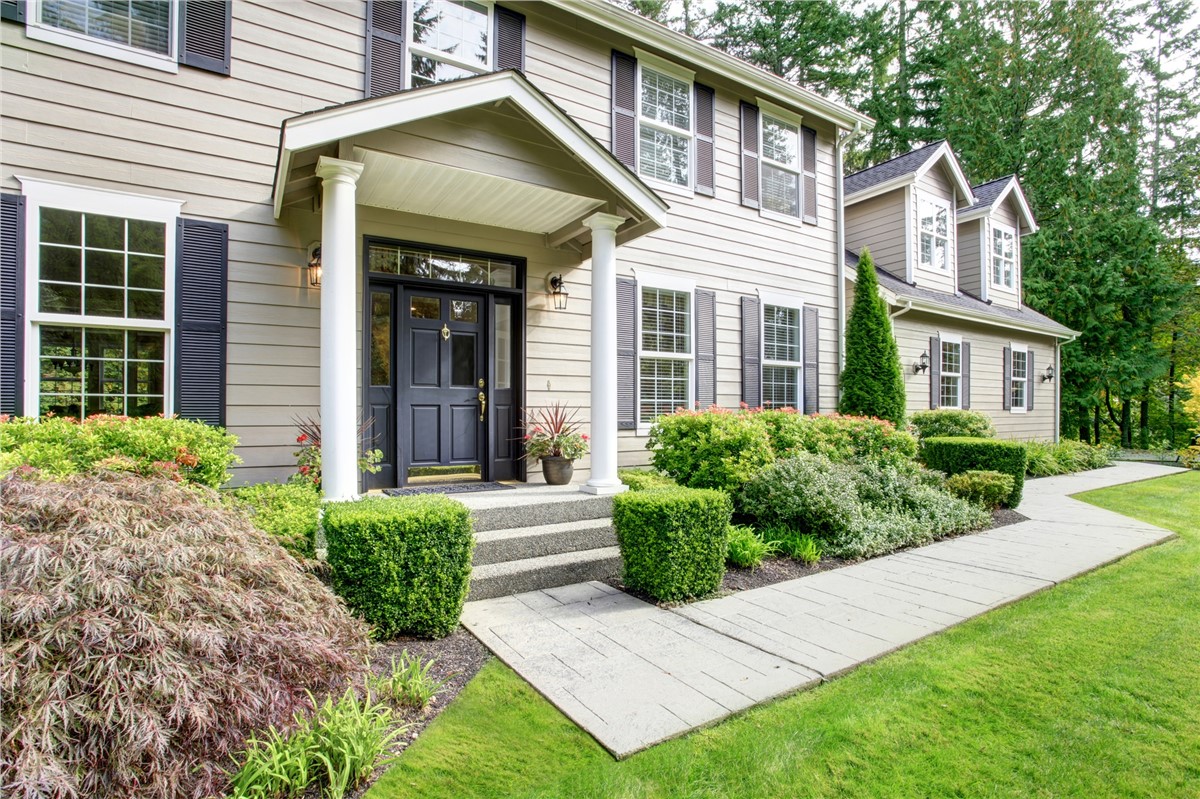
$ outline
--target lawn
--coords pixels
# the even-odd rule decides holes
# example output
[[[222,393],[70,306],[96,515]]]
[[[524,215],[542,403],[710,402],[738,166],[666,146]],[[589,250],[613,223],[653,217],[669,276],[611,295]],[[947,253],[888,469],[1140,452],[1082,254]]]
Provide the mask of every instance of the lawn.
[[[495,797],[1114,797],[1193,798],[1200,796],[1200,471],[1083,494],[1087,501],[1176,531],[1180,538],[940,634],[820,687],[753,710],[724,723],[617,762],[497,660],[490,663],[369,793],[367,799]]]

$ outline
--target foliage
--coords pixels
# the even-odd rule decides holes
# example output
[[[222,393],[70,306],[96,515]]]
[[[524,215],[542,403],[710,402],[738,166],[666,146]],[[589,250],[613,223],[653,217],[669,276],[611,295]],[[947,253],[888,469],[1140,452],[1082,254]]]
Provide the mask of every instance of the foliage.
[[[653,451],[652,462],[655,468],[669,476],[681,485],[693,488],[710,488],[733,492],[775,460],[767,430],[757,420],[755,414],[713,408],[703,411],[682,409],[659,418],[651,429],[647,447]]]
[[[321,496],[312,484],[282,484],[262,483],[238,488],[231,492],[232,504],[246,511],[256,527],[270,534],[287,550],[296,557],[304,559],[316,557],[315,545],[320,516]]]
[[[618,472],[619,480],[633,491],[644,491],[674,488],[679,486],[671,478],[650,470],[640,469],[623,469]]]
[[[580,432],[576,409],[570,409],[557,402],[549,407],[525,412],[523,424],[525,457],[535,462],[541,458],[558,457],[574,460],[587,454],[589,447],[589,436]]]
[[[424,710],[437,696],[445,691],[450,678],[438,680],[432,676],[431,671],[436,662],[435,658],[426,661],[403,650],[398,661],[393,656],[388,674],[368,676],[368,686],[379,696],[418,710]]]
[[[919,411],[909,418],[909,423],[919,439],[944,436],[961,436],[991,438],[995,436],[995,430],[990,417],[982,412],[969,410],[939,408],[939,409]]]
[[[1026,442],[1027,460],[1026,474],[1030,476],[1037,477],[1066,474],[1103,467],[1111,464],[1115,454],[1115,449],[1107,444],[1094,446],[1078,441],[1065,439],[1056,443],[1032,441]]]
[[[467,507],[442,495],[423,495],[399,498],[376,498],[332,504],[325,509],[323,524],[328,544],[327,554],[334,590],[357,612],[371,624],[377,637],[387,639],[402,634],[439,638],[451,633],[457,625],[468,590],[474,539]]]
[[[390,760],[382,758],[391,744],[407,728],[394,725],[391,710],[381,703],[375,703],[369,691],[361,699],[352,687],[339,698],[326,697],[311,715],[296,715],[291,732],[283,733],[273,725],[263,737],[251,737],[229,786],[232,799],[299,798],[310,788],[318,787],[328,799],[340,799],[365,781],[377,766]]]
[[[856,470],[853,465],[834,462],[825,456],[801,452],[779,462],[765,470],[747,484],[742,493],[741,506],[752,510],[763,528],[782,528],[810,534],[828,541],[836,541],[861,525],[863,510],[856,491]]]
[[[903,467],[866,463],[859,466],[856,478],[856,488],[860,501],[874,511],[890,516],[907,518],[917,523],[918,528],[910,533],[901,545],[913,546],[951,535],[961,534],[983,527],[991,521],[991,516],[970,503],[960,499],[944,490],[944,476],[913,464]]]
[[[902,424],[905,415],[906,399],[897,346],[885,302],[879,291],[874,262],[867,249],[863,249],[858,264],[853,303],[850,310],[845,335],[845,364],[841,377],[841,398],[838,411],[848,415],[875,417],[888,420],[897,425]]]
[[[297,473],[290,478],[291,483],[321,487],[322,439],[320,420],[310,417],[296,417],[295,422],[299,433],[296,438],[296,442],[301,448],[293,453],[297,460]],[[361,472],[371,474],[379,472],[383,454],[380,449],[367,449],[358,457],[358,467]],[[357,437],[362,441],[373,425],[373,418],[365,421],[358,426]]]
[[[819,562],[822,552],[821,540],[810,534],[802,533],[790,528],[781,526],[767,527],[763,532],[763,538],[784,554],[793,559],[798,560],[809,566]]]
[[[754,569],[767,557],[772,555],[776,550],[776,546],[759,536],[752,527],[741,525],[730,525],[728,531],[728,546],[726,558],[727,562],[737,567]]]
[[[94,415],[80,422],[70,417],[45,416],[41,418],[0,416],[0,476],[22,467],[33,467],[51,478],[101,470],[133,472],[144,476],[161,475],[173,480],[218,488],[230,478],[229,467],[240,460],[233,452],[238,440],[223,430],[197,421],[162,416],[133,418],[124,416]]]
[[[956,496],[990,510],[1000,507],[1012,493],[1013,481],[1011,477],[996,471],[970,470],[947,478],[945,485],[947,490]]]
[[[48,482],[10,477],[0,481],[0,510],[4,530],[0,561],[6,589],[0,595],[5,631],[0,672],[5,735],[0,746],[2,781],[13,796],[171,797],[213,794],[225,784],[224,766],[252,732],[285,722],[310,703],[305,692],[337,690],[360,669],[367,652],[366,630],[327,589],[241,514],[224,508],[215,492],[159,480],[110,473]]]
[[[836,461],[864,461],[904,463],[916,456],[917,442],[909,433],[897,429],[893,423],[884,419],[834,414],[802,415],[791,410],[762,410],[755,414],[768,428],[771,445],[776,457],[782,458],[801,451],[825,455]]]
[[[1025,446],[1017,442],[992,439],[961,437],[936,437],[923,440],[921,446],[920,457],[929,468],[953,475],[972,470],[997,471],[1012,477],[1014,483],[1012,492],[1004,504],[1012,509],[1019,505],[1023,491],[1027,459]]]
[[[729,523],[732,510],[730,499],[725,493],[713,490],[678,488],[673,490],[623,493],[614,497],[613,520],[624,564],[624,579],[627,585],[663,601],[675,601],[710,593],[719,587],[725,570]]]

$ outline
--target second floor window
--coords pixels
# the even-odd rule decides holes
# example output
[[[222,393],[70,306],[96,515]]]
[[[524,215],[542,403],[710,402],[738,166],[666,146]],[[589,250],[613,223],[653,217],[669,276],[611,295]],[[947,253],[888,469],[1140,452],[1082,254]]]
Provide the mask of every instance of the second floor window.
[[[948,206],[942,203],[921,199],[919,205],[919,228],[920,232],[919,245],[919,262],[922,267],[944,271],[950,269],[949,248],[950,211]]]
[[[692,109],[692,87],[690,83],[643,65],[640,70],[638,113],[638,170],[641,175],[652,179],[685,187],[691,187],[691,150],[693,134]]]
[[[762,120],[761,200],[763,209],[794,217],[800,217],[800,139],[798,126],[782,121],[763,113]]]
[[[171,20],[172,8],[169,2],[154,0],[118,0],[114,2],[95,2],[88,0],[42,0],[38,22],[45,26],[142,51],[166,56],[171,54]]]
[[[405,4],[411,9],[410,36],[410,84],[412,88],[489,72],[492,61],[490,35],[492,10],[490,4],[449,0],[425,0]]]
[[[1015,288],[1016,240],[1014,229],[996,225],[992,229],[991,264],[991,281],[994,285],[1010,288]]]

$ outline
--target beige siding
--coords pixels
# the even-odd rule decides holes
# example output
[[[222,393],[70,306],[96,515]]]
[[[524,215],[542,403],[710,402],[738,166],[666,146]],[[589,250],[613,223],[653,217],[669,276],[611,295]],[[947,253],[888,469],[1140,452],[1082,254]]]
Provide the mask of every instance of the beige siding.
[[[956,243],[956,231],[954,187],[941,164],[939,162],[926,172],[913,188],[913,214],[911,219],[914,263],[913,270],[913,282],[919,286],[941,291],[952,292],[956,291],[956,264],[957,260]],[[948,229],[949,237],[948,256],[950,263],[946,270],[922,267],[919,258],[920,227],[919,218],[921,198],[945,202],[949,204],[950,216]]]
[[[869,248],[876,265],[902,280],[907,280],[905,227],[907,216],[905,212],[905,189],[898,189],[849,206],[845,209],[846,221],[846,244],[849,249],[859,253],[864,248]]]
[[[982,262],[981,239],[983,224],[982,220],[974,220],[957,225],[957,244],[958,284],[960,289],[981,298],[985,297],[983,281],[987,279],[985,270]]]

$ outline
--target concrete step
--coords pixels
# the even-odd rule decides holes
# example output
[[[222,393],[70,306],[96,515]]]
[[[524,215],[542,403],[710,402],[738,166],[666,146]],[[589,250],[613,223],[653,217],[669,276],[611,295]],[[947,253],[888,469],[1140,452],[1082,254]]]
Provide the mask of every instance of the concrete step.
[[[594,580],[602,580],[618,575],[621,570],[621,556],[617,545],[599,548],[554,554],[518,560],[476,566],[472,572],[468,600],[487,599]]]
[[[488,507],[471,507],[476,533],[509,529],[519,529],[546,525],[585,521],[611,517],[613,496],[597,496],[576,492],[550,497],[523,496],[521,491],[510,491],[499,497],[489,497],[485,499],[502,503]]]
[[[617,542],[610,518],[596,519],[481,532],[476,534],[476,547],[473,560],[474,566],[479,566],[584,550],[615,546]]]

